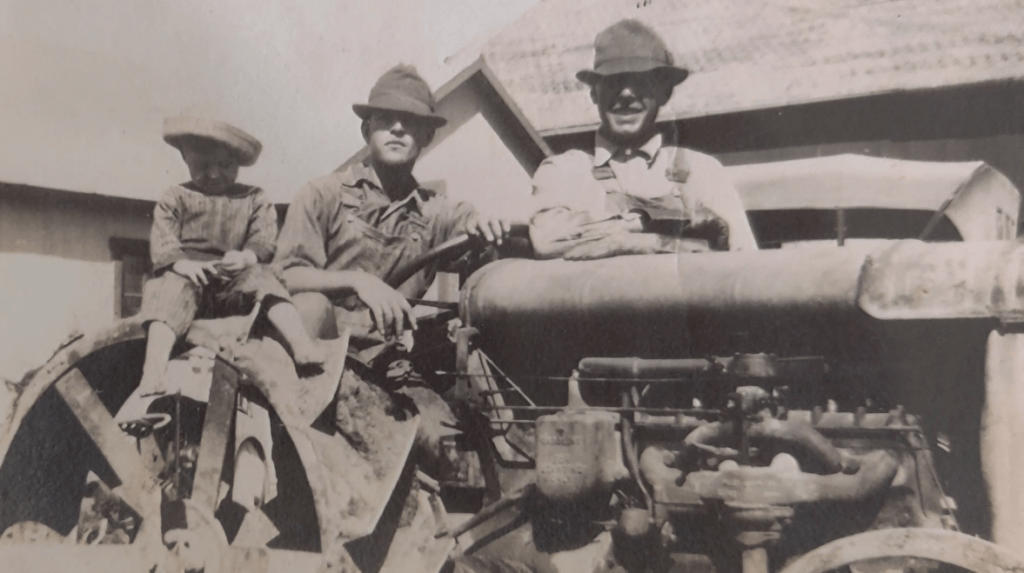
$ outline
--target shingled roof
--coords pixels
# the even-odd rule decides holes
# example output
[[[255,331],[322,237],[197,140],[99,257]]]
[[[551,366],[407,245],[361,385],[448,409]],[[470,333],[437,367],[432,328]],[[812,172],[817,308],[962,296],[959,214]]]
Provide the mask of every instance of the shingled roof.
[[[1024,0],[618,0],[544,0],[485,44],[482,51],[492,69],[535,127],[544,135],[590,130],[599,122],[587,88],[573,77],[576,71],[591,66],[595,33],[621,18],[637,18],[653,26],[664,37],[679,62],[693,73],[676,91],[660,120],[679,119],[900,91],[1008,80],[1024,80]]]

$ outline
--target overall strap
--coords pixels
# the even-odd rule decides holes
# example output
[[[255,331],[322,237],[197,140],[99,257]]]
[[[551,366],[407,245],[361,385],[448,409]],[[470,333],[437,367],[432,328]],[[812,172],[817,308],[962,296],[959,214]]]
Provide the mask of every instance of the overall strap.
[[[608,213],[613,214],[626,212],[630,209],[628,197],[623,191],[622,187],[615,174],[609,162],[599,166],[592,167],[592,175],[601,187],[605,194],[604,206]]]
[[[609,162],[600,166],[594,166],[592,169],[592,174],[594,178],[600,185],[604,192],[605,196],[604,204],[606,209],[609,214],[614,214],[625,213],[633,208],[630,196],[625,193],[612,168]]]
[[[610,164],[610,163],[592,167],[592,175],[596,181],[600,184],[606,193],[621,192],[621,187]]]

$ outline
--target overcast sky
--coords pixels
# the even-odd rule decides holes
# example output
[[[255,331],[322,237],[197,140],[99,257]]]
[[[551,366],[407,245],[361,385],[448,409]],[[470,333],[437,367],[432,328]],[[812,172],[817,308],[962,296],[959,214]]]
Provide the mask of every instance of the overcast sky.
[[[305,181],[332,170],[363,145],[350,104],[364,100],[377,76],[397,62],[414,63],[435,89],[458,70],[444,67],[442,59],[499,31],[539,0],[259,0],[155,0],[0,0],[0,181],[153,199],[166,186],[188,177],[177,153],[160,140],[162,117],[179,113],[195,113],[229,120],[262,139],[266,150],[256,166],[242,172],[242,178],[264,186],[276,200],[287,201]]]

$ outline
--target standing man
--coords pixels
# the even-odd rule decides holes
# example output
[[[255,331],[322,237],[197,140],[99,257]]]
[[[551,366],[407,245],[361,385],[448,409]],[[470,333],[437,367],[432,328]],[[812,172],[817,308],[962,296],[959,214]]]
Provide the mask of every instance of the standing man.
[[[685,80],[689,71],[674,65],[673,57],[662,39],[651,29],[637,20],[622,20],[599,33],[595,40],[595,68],[578,72],[575,77],[590,86],[591,99],[597,106],[601,122],[596,137],[594,154],[574,149],[545,160],[534,174],[534,195],[538,205],[531,221],[531,236],[536,254],[542,258],[593,259],[621,255],[749,249],[758,248],[739,197],[720,163],[710,156],[670,144],[655,124],[659,110],[670,100],[674,87]]]
[[[336,326],[352,318],[350,313],[360,302],[368,308],[378,334],[385,337],[400,336],[406,327],[416,328],[415,318],[406,297],[421,298],[435,277],[436,268],[426,268],[395,289],[385,283],[396,269],[439,244],[464,232],[499,245],[507,233],[508,224],[497,219],[482,219],[469,203],[456,203],[419,186],[412,173],[418,154],[431,143],[436,129],[447,122],[435,112],[436,102],[426,82],[409,66],[399,65],[386,72],[371,90],[367,104],[355,104],[352,109],[362,120],[361,132],[371,152],[365,162],[312,181],[297,194],[290,207],[278,241],[276,262],[282,267],[285,282],[311,331],[325,338],[338,335]],[[328,300],[338,315],[336,325]]]

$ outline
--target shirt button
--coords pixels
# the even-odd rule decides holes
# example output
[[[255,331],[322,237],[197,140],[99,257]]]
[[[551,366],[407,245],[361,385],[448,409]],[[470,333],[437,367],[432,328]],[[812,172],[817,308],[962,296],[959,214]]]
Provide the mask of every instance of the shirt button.
[[[413,233],[410,237],[412,241],[417,242],[421,239],[420,235],[417,233]]]
[[[631,149],[626,149],[624,152],[627,157],[630,156],[632,156],[633,152],[633,150]]]

